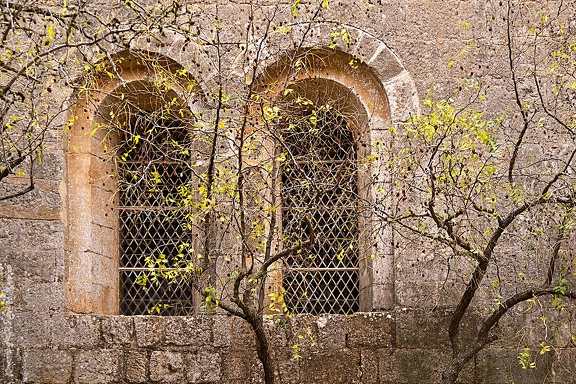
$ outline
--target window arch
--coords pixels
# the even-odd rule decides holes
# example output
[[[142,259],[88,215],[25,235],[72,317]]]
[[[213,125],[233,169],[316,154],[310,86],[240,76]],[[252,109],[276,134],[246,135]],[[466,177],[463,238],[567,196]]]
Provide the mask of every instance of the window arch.
[[[70,123],[67,162],[67,218],[68,222],[65,277],[67,308],[73,313],[122,314],[148,314],[150,309],[162,309],[160,314],[183,315],[192,313],[193,304],[191,282],[180,279],[178,284],[167,284],[172,274],[183,265],[176,260],[185,248],[193,249],[195,239],[191,217],[179,220],[191,212],[182,199],[176,200],[177,187],[186,187],[187,191],[193,191],[198,152],[193,148],[195,120],[201,113],[202,94],[195,79],[177,63],[159,55],[143,52],[123,52],[114,57],[115,62],[89,83],[94,89],[79,95]]]
[[[268,67],[260,77],[256,87],[265,112],[275,106],[286,115],[295,117],[291,123],[284,117],[280,118],[278,137],[286,157],[281,160],[282,181],[279,191],[283,206],[279,210],[279,245],[285,249],[299,236],[301,240],[308,237],[300,232],[305,226],[287,217],[286,212],[300,209],[301,215],[316,216],[317,224],[311,223],[325,240],[317,240],[312,250],[305,250],[286,260],[281,276],[277,276],[267,288],[273,291],[283,288],[285,301],[292,311],[303,313],[349,313],[390,307],[394,301],[393,270],[393,254],[387,228],[375,225],[372,208],[375,196],[375,183],[386,185],[389,181],[373,174],[370,164],[374,141],[388,140],[388,129],[392,123],[388,98],[382,80],[366,63],[360,62],[351,55],[338,50],[315,48],[304,48],[294,52],[290,52]],[[325,193],[325,200],[314,205],[311,197],[301,208],[292,202],[305,191],[322,190],[322,183],[327,188],[336,187],[333,194]],[[339,159],[330,158],[329,151],[312,149],[322,142],[321,147],[334,149],[335,145],[348,155]],[[323,176],[343,163],[347,164],[346,176],[336,173],[328,178]],[[315,121],[315,127],[299,137],[294,132],[302,129],[302,123],[309,126],[311,120]],[[290,153],[294,149],[299,155],[291,158]],[[307,183],[300,191],[293,184],[299,185]],[[288,180],[287,172],[294,178],[294,182]]]

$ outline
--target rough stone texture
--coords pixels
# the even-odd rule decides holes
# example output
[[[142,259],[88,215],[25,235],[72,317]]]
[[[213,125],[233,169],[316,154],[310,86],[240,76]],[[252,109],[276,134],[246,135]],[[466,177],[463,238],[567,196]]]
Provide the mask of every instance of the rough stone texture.
[[[80,134],[64,131],[66,116],[61,116],[46,134],[42,163],[35,166],[36,190],[17,198],[0,202],[0,289],[9,308],[6,314],[0,313],[0,383],[182,383],[239,384],[264,382],[251,327],[241,319],[219,314],[198,315],[193,317],[119,316],[113,294],[107,301],[102,292],[113,285],[117,275],[114,257],[117,253],[117,220],[112,212],[117,199],[110,177],[102,174],[108,164],[88,150],[96,140],[79,140]],[[350,315],[302,315],[266,322],[278,378],[281,384],[313,383],[418,384],[437,383],[450,357],[447,335],[448,316],[462,292],[463,282],[451,277],[446,279],[447,265],[464,277],[470,265],[456,265],[425,241],[404,242],[388,234],[378,239],[373,273],[379,285],[372,300],[379,312]],[[371,118],[371,139],[386,141],[389,154],[394,152],[388,128],[419,112],[420,102],[429,86],[441,97],[451,96],[461,80],[470,76],[490,84],[484,104],[486,112],[497,110],[514,95],[503,76],[499,38],[505,25],[501,20],[503,10],[498,1],[471,0],[465,1],[380,0],[376,1],[332,1],[324,20],[336,20],[350,26],[348,43],[339,39],[338,48],[360,59],[380,81],[389,103],[390,114]],[[576,370],[576,352],[570,335],[576,334],[576,313],[559,313],[560,325],[549,332],[561,347],[542,357],[534,347],[530,353],[537,368],[523,370],[518,363],[517,334],[537,348],[543,340],[540,316],[521,307],[499,321],[496,332],[500,338],[469,363],[458,381],[463,384],[571,382]],[[223,60],[231,90],[244,86],[243,48],[237,41],[248,20],[248,5],[215,0],[202,2],[213,11],[218,3],[227,53]],[[160,52],[188,69],[208,95],[216,89],[214,63],[198,51],[215,52],[214,46],[184,48],[184,39],[162,43],[137,39],[133,48]],[[264,47],[265,64],[271,64],[293,48],[294,41],[307,30],[305,25],[295,25],[289,33],[273,35],[274,45]],[[464,329],[460,338],[471,342],[485,309],[495,305],[481,294],[475,303],[480,309],[463,319]],[[334,24],[318,23],[302,42],[304,47],[325,47]],[[70,214],[70,193],[77,192],[77,205],[96,212],[79,218]],[[0,191],[14,191],[22,186],[23,180],[15,178],[0,182]],[[73,92],[63,85],[53,85],[62,89],[53,93],[56,102],[65,101]],[[255,20],[263,20],[277,1],[261,1],[271,8],[257,9]],[[394,183],[385,173],[374,176],[378,184],[393,188]],[[85,178],[85,190],[70,182],[75,171]],[[113,13],[117,7],[111,1],[103,0],[93,3]],[[212,30],[215,22],[204,13],[198,22]],[[293,23],[291,9],[279,10],[280,19]],[[70,140],[83,149],[77,153],[63,152]],[[558,152],[572,149],[572,143],[554,147]],[[465,54],[458,56],[468,44],[476,47]],[[450,69],[445,65],[457,56],[456,64]],[[523,86],[522,95],[529,95],[531,89]],[[472,25],[469,30],[460,26],[465,21]],[[91,130],[81,126],[84,137]],[[294,359],[295,347],[302,358]],[[88,58],[96,53],[87,49]],[[76,157],[76,169],[70,167]]]
[[[150,379],[153,381],[158,381],[164,383],[181,383],[185,381],[186,375],[186,367],[184,353],[174,352],[153,351],[150,360]]]
[[[368,314],[364,313],[353,317],[347,325],[348,336],[347,341],[348,346],[354,348],[364,347],[367,348],[384,348],[392,346],[393,338],[394,317],[389,313],[380,313]]]
[[[218,352],[207,350],[199,350],[194,354],[188,355],[187,374],[187,378],[189,383],[199,383],[219,381],[221,378],[221,374],[222,358]]]
[[[146,351],[130,350],[125,352],[123,358],[125,362],[125,376],[126,380],[130,383],[145,383],[147,378],[148,357]]]
[[[312,353],[302,358],[300,378],[301,382],[307,383],[344,384],[353,382],[358,379],[358,369],[360,358],[358,351],[354,351],[349,349],[327,351],[322,353]]]
[[[211,333],[212,325],[212,319],[209,317],[200,317],[195,319],[179,317],[168,319],[165,328],[165,343],[169,345],[189,346],[210,345],[212,341]]]
[[[70,352],[55,350],[38,350],[25,351],[23,358],[23,383],[48,383],[61,384],[68,383],[71,377],[72,371],[72,357]]]
[[[52,344],[62,348],[92,348],[96,346],[100,340],[98,319],[93,316],[63,316],[63,317],[55,319],[52,335]]]
[[[157,345],[161,343],[163,338],[164,331],[162,325],[163,324],[162,319],[154,316],[150,316],[148,317],[135,317],[134,320],[135,333],[137,345],[140,347],[145,347]]]
[[[92,351],[81,351],[75,356],[74,369],[74,379],[76,383],[83,384],[104,384],[114,382],[119,375],[121,362],[121,351],[113,350],[100,349]]]
[[[133,320],[129,317],[115,317],[109,316],[101,318],[100,322],[101,330],[101,337],[104,343],[108,345],[131,346],[134,340],[133,333],[134,335]]]

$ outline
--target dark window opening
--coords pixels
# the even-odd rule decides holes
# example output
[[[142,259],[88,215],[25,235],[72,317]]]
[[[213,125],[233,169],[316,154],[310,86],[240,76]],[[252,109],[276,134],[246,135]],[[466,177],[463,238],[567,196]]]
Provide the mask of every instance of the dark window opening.
[[[304,223],[307,217],[312,224],[315,238],[314,245],[309,249],[303,249],[287,258],[283,278],[284,296],[288,309],[294,313],[312,313],[350,314],[359,311],[359,290],[357,149],[353,133],[344,117],[327,107],[290,114],[282,124],[281,134],[286,158],[282,163],[282,182],[281,187],[282,209],[282,238],[285,247],[290,247],[308,238]]]
[[[184,186],[190,187],[193,181],[190,165],[190,141],[188,130],[176,120],[161,119],[152,115],[141,114],[134,116],[126,127],[117,157],[119,188],[119,216],[120,254],[119,258],[120,284],[120,312],[125,315],[144,315],[149,314],[172,315],[189,315],[194,313],[192,280],[187,278],[184,267],[187,261],[184,248],[192,243],[192,230],[187,224],[187,210],[178,204],[178,189]]]

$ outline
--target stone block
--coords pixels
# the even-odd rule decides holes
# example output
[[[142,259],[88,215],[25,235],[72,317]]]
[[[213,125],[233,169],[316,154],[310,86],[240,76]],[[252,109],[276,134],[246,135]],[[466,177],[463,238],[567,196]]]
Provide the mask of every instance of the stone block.
[[[117,282],[111,281],[101,281],[108,284],[104,285],[96,282],[91,283],[91,296],[94,300],[92,302],[92,312],[100,314],[113,315],[118,313],[119,293],[117,288],[118,286]],[[117,279],[118,275],[114,273],[109,273],[107,277],[109,279]]]
[[[289,345],[295,345],[298,347],[298,351],[300,355],[304,356],[317,350],[318,330],[316,321],[317,317],[312,315],[304,314],[300,314],[292,317],[290,324],[290,332],[291,330]]]
[[[445,348],[449,346],[448,333],[448,329],[450,321],[449,314],[440,311],[434,312],[426,310],[408,310],[399,311],[397,315],[396,328],[396,346],[400,348],[415,348],[428,349]]]
[[[91,257],[92,261],[91,266],[91,275],[93,283],[104,286],[115,286],[116,280],[117,262],[114,257],[114,254],[110,255],[111,254],[105,255],[96,253],[86,252],[83,256]],[[106,300],[108,298],[98,297],[102,300]]]
[[[96,317],[88,315],[72,315],[70,316],[54,317],[50,318],[54,325],[52,332],[52,344],[60,348],[86,348],[95,347],[99,341],[99,323]]]
[[[17,250],[21,249],[23,245],[22,240],[24,235],[23,222],[19,220],[16,220],[0,218],[0,259],[3,259],[10,255],[18,254]]]
[[[383,82],[396,76],[400,74],[404,69],[402,65],[392,51],[382,43],[381,46],[378,47],[377,56],[373,58],[371,57],[368,58],[369,62],[368,63],[370,67],[378,74],[379,79]]]
[[[109,350],[103,349],[99,350],[81,351],[75,355],[74,364],[74,382],[78,384],[106,384],[116,382],[121,369],[121,360],[122,352],[118,350]]]
[[[438,286],[437,282],[432,282],[408,281],[396,280],[395,282],[396,304],[401,307],[406,307],[427,308],[432,309],[434,306],[434,298],[437,297],[438,291]]]
[[[212,331],[213,321],[211,317],[205,316],[199,316],[197,317],[173,317],[165,319],[165,343],[169,345],[176,345],[201,346],[210,345],[212,341]]]
[[[92,236],[91,247],[90,251],[91,251],[99,255],[105,256],[113,260],[118,251],[117,236],[116,230],[93,223],[91,223]]]
[[[287,347],[275,349],[273,356],[277,364],[276,375],[278,382],[284,384],[301,384],[299,373],[300,373],[299,360],[296,360],[293,355],[293,350],[291,346]],[[254,356],[253,360],[257,358]]]
[[[57,276],[56,263],[56,255],[60,255],[60,252],[56,251],[30,251],[18,252],[11,258],[14,263],[14,266],[30,278],[36,280],[47,282],[54,281],[55,274]]]
[[[214,317],[213,324],[213,347],[229,347],[231,344],[231,317],[227,315],[219,315]]]
[[[383,349],[378,351],[379,373],[381,382],[386,383],[425,384],[435,384],[440,382],[441,372],[448,362],[448,356],[434,351],[419,349],[399,349],[395,350],[389,349]]]
[[[161,344],[164,337],[164,321],[167,320],[160,317],[152,316],[136,316],[138,317],[133,317],[136,340],[138,347],[147,347]]]
[[[316,323],[318,331],[317,338],[317,344],[320,349],[342,349],[346,347],[346,318],[338,315],[324,315],[318,317]]]
[[[366,33],[361,33],[358,43],[354,47],[353,54],[364,62],[368,63],[378,51],[378,49],[383,43],[378,39]]]
[[[390,105],[390,109],[392,121],[395,124],[409,121],[411,114],[420,114],[418,95],[417,89],[409,73],[407,72],[402,72],[401,74],[387,81],[384,85]]]
[[[359,313],[349,318],[346,329],[348,334],[347,345],[350,348],[384,348],[392,346],[393,342],[394,323],[394,319],[392,315],[383,313]]]
[[[53,318],[50,317],[48,313],[40,313],[28,311],[13,311],[12,332],[11,338],[14,345],[15,346],[23,348],[40,348],[47,347],[51,340],[51,333],[53,322]]]
[[[0,202],[0,216],[31,220],[45,221],[52,220],[56,221],[60,219],[61,200],[58,191],[58,183],[51,180],[44,180],[40,179],[35,181],[35,186],[33,190],[17,197],[5,200]],[[28,187],[28,181],[26,177],[23,177],[3,179],[4,183],[0,184],[0,196],[5,196],[18,193]]]
[[[9,359],[8,355],[12,353],[10,349],[6,348],[0,350],[0,382],[10,382],[12,378],[11,379],[12,374],[11,370],[9,366]],[[1,326],[5,325],[0,322],[0,326]],[[1,329],[5,329],[4,327]]]
[[[53,149],[49,151],[44,151],[42,155],[42,161],[36,161],[34,165],[34,171],[33,173],[35,178],[39,179],[58,180],[62,178],[63,162],[64,157],[61,150],[57,151]]]
[[[60,310],[62,305],[64,295],[62,283],[40,283],[36,282],[35,284],[26,284],[26,288],[23,288],[21,294],[23,309],[46,314],[51,311],[55,311]]]
[[[360,379],[363,384],[379,384],[378,363],[378,353],[376,350],[364,349],[360,349],[360,364],[359,373]]]
[[[288,341],[287,334],[287,328],[286,319],[281,317],[275,317],[272,319],[265,319],[264,324],[269,340],[270,345],[273,347],[283,347],[287,346]]]
[[[300,362],[300,379],[302,383],[346,384],[358,381],[358,373],[360,365],[360,352],[348,349],[327,351],[320,353],[313,353],[307,356],[303,356]]]
[[[125,377],[127,382],[132,383],[147,383],[147,373],[148,359],[146,351],[129,350],[124,352],[125,372]]]
[[[255,347],[255,339],[254,332],[252,328],[249,323],[242,319],[237,317],[232,317],[232,347],[239,347],[243,349],[247,347]]]
[[[222,355],[222,379],[229,383],[232,380],[244,380],[245,383],[249,381],[251,369],[251,360],[253,360],[253,356],[251,356],[244,351],[234,351],[232,350]]]
[[[516,383],[529,384],[539,384],[544,382],[551,376],[554,357],[552,353],[548,353],[544,355],[540,355],[534,348],[531,352],[530,362],[535,362],[535,368],[531,368],[523,369],[518,360],[518,349],[514,348],[510,349],[504,348],[489,348],[482,351],[477,355],[476,372],[479,384],[498,384],[512,380]]]
[[[576,370],[576,348],[569,348],[571,349],[556,350],[556,361],[553,362],[553,371],[557,378],[564,378],[573,377]]]
[[[69,382],[72,372],[72,357],[68,351],[37,349],[39,350],[26,350],[23,354],[22,379],[24,383],[37,383],[64,384]]]
[[[220,354],[211,350],[201,349],[195,354],[191,354],[187,355],[187,361],[188,361],[186,373],[189,384],[191,383],[219,382],[221,379],[221,374],[222,360]]]
[[[106,316],[100,318],[100,322],[101,338],[106,345],[117,345],[128,346],[135,342],[133,337],[134,333],[133,321],[132,317],[114,316]]]
[[[158,351],[153,351],[150,358],[150,377],[151,381],[163,383],[181,383],[185,382],[187,366],[183,354],[178,352]]]
[[[92,207],[91,205],[92,213],[92,218],[93,223],[109,228],[116,229],[118,225],[118,215],[117,211],[118,203],[118,194],[113,191],[107,191],[98,187],[92,187]]]

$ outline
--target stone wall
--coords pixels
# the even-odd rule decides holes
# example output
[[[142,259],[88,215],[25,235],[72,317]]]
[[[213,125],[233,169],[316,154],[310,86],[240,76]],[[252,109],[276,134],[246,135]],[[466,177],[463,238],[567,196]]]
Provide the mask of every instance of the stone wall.
[[[51,326],[37,321],[27,321],[12,334],[12,348],[5,348],[1,356],[2,382],[103,384],[108,383],[189,383],[233,384],[262,382],[261,366],[256,356],[254,339],[248,324],[237,318],[224,315],[204,316],[163,318],[154,316],[125,317],[121,316],[74,316],[61,318]],[[280,383],[359,383],[372,384],[439,383],[442,366],[450,359],[444,334],[448,319],[445,313],[406,309],[391,312],[361,313],[351,316],[330,315],[320,316],[299,315],[280,327],[271,321],[267,324]],[[459,383],[500,384],[512,377],[519,383],[563,382],[573,371],[574,350],[558,351],[565,363],[555,364],[552,376],[549,369],[552,362],[539,357],[536,369],[522,370],[517,361],[517,350],[509,345],[490,348],[480,354],[461,375]],[[294,358],[294,345],[298,345],[299,360]]]
[[[73,266],[67,256],[70,230],[68,216],[65,119],[64,115],[46,134],[42,163],[35,169],[36,189],[26,195],[0,203],[0,288],[9,311],[0,315],[0,383],[175,383],[234,384],[263,381],[251,329],[243,320],[220,314],[187,317],[125,316],[93,314],[75,314],[66,292]],[[429,243],[396,241],[395,247],[385,244],[387,258],[380,271],[393,281],[385,287],[383,311],[345,316],[331,315],[319,316],[299,315],[280,324],[268,323],[280,383],[437,383],[451,355],[447,336],[448,316],[464,284],[446,280],[446,267]],[[501,16],[505,11],[501,1],[472,0],[468,1],[379,0],[375,2],[333,2],[325,19],[341,20],[350,25],[351,44],[341,51],[360,56],[384,83],[393,123],[401,122],[419,109],[419,101],[431,86],[440,97],[450,94],[463,78],[474,77],[491,84],[485,106],[489,112],[505,100],[510,104],[511,89],[502,78],[502,47],[493,45],[504,32]],[[533,351],[536,369],[522,369],[518,362],[518,355],[525,340],[537,345],[540,339],[534,330],[540,316],[518,310],[511,319],[503,319],[496,330],[501,339],[478,354],[462,373],[459,383],[500,384],[514,379],[516,383],[569,382],[576,371],[576,351],[572,348],[559,348],[542,356]],[[160,53],[186,66],[192,58],[182,50],[182,40],[157,46],[144,40],[136,48]],[[561,327],[555,330],[562,345],[570,346],[570,336],[576,333],[576,313],[565,311],[559,315]],[[247,19],[245,4],[225,3],[220,6],[226,22]],[[466,318],[464,338],[471,338],[478,325],[479,314]],[[330,31],[321,25],[309,45],[324,46]],[[16,177],[0,184],[0,188],[8,190],[26,182]],[[489,309],[494,303],[482,295],[475,304]],[[194,74],[208,83],[213,82],[213,73]],[[56,96],[62,100],[72,93],[63,87]],[[459,55],[468,44],[478,49]],[[448,69],[446,64],[456,58],[456,64]],[[470,22],[470,28],[462,28],[464,22]]]

